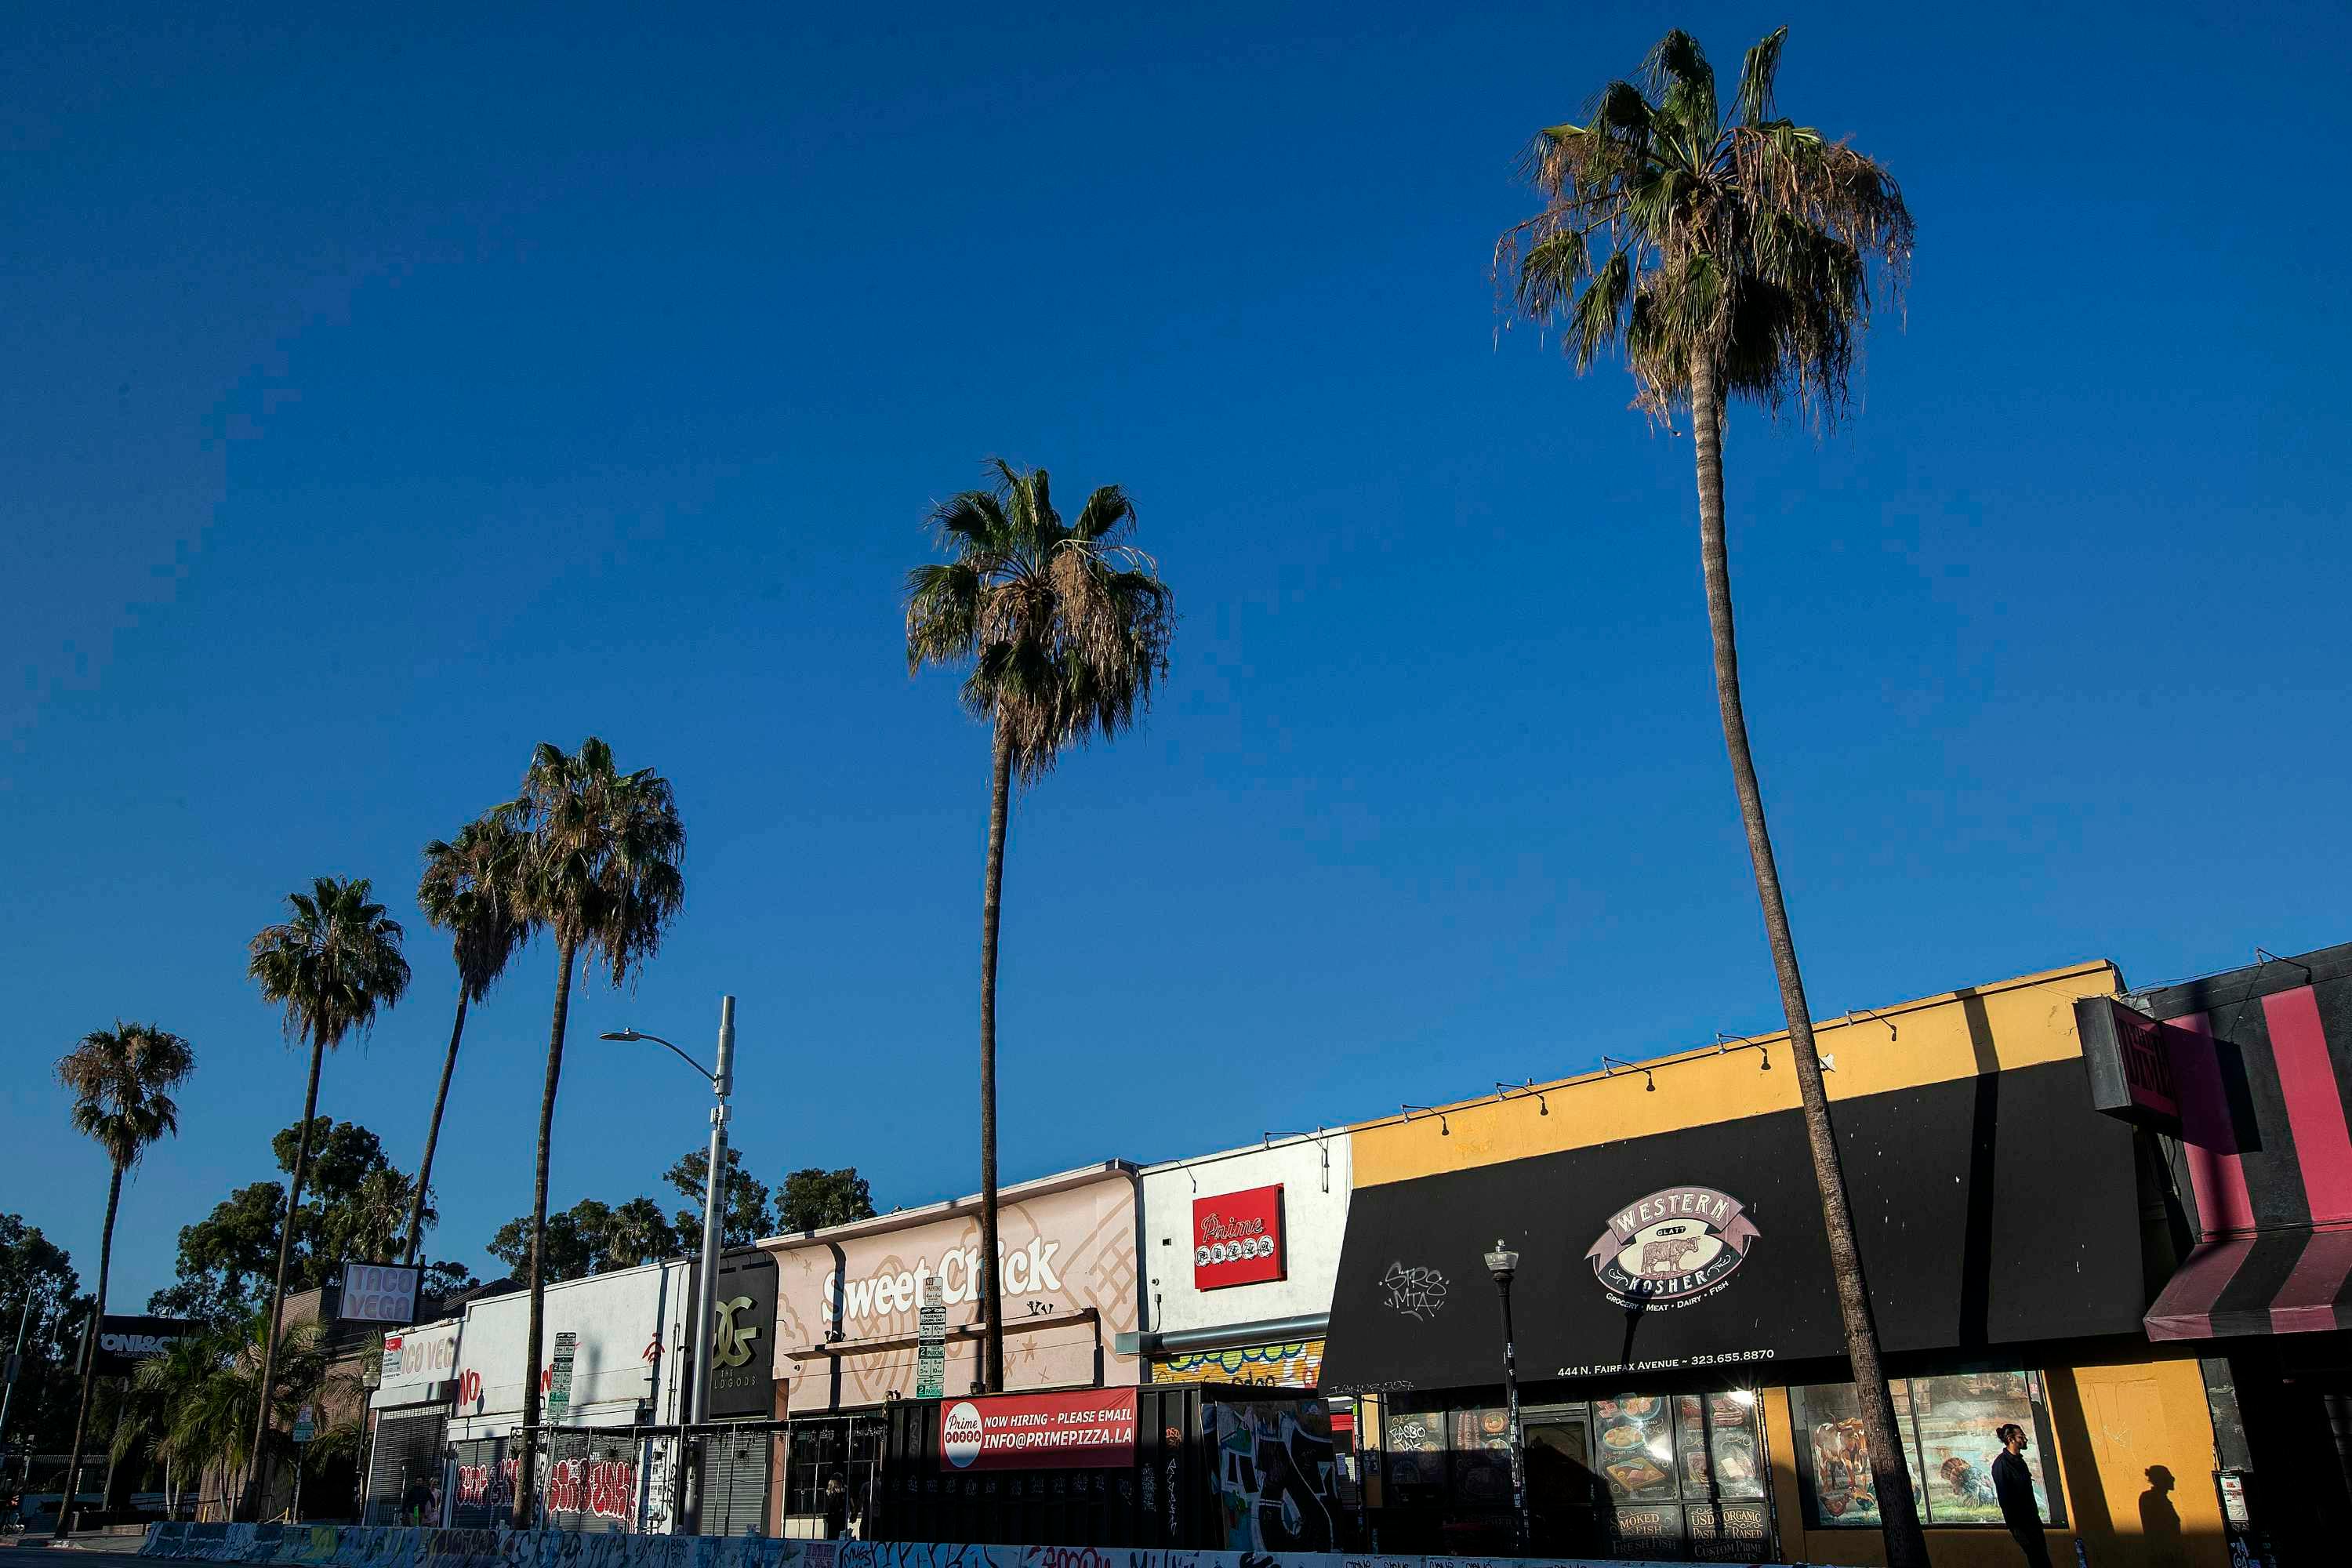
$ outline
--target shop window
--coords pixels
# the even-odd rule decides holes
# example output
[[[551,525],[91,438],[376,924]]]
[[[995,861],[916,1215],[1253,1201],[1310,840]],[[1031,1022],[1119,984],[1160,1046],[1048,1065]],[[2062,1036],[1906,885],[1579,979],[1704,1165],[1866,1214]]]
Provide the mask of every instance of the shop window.
[[[790,1426],[786,1463],[786,1513],[803,1516],[822,1516],[824,1511],[824,1492],[828,1479],[839,1475],[851,1497],[853,1510],[862,1515],[871,1498],[886,1421],[877,1415],[796,1420]]]
[[[1890,1388],[1911,1482],[1925,1523],[1937,1528],[2003,1525],[1991,1478],[1991,1463],[2002,1447],[1994,1432],[2007,1423],[2020,1424],[2032,1438],[2025,1457],[2042,1522],[2054,1526],[2065,1523],[2062,1496],[2045,1480],[2051,1448],[2046,1398],[2038,1373],[1994,1372],[1890,1380]],[[1867,1442],[1864,1436],[1853,1384],[1799,1386],[1790,1391],[1808,1521],[1815,1528],[1877,1528],[1880,1521]]]
[[[1448,1433],[1452,1453],[1452,1497],[1455,1502],[1469,1508],[1509,1508],[1513,1501],[1509,1423],[1506,1406],[1451,1410],[1448,1416]]]
[[[1387,1485],[1402,1491],[1401,1500],[1416,1500],[1433,1492],[1442,1494],[1447,1483],[1445,1423],[1443,1412],[1391,1411],[1383,1426]]]

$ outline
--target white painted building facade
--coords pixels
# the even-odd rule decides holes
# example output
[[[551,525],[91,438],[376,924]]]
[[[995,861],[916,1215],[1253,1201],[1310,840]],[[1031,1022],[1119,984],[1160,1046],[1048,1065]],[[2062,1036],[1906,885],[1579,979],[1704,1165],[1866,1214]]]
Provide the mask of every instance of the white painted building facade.
[[[1343,1130],[1267,1139],[1260,1144],[1144,1167],[1141,1176],[1143,1211],[1142,1283],[1148,1327],[1134,1339],[1154,1382],[1255,1383],[1309,1388],[1315,1384],[1329,1315],[1352,1182],[1349,1136]]]

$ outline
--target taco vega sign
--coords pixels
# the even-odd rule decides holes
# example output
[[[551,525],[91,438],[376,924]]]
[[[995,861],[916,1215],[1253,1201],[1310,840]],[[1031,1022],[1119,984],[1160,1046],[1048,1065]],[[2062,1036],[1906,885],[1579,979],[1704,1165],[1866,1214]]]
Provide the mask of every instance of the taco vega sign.
[[[1603,1290],[1617,1304],[1632,1309],[1685,1306],[1717,1292],[1746,1260],[1748,1247],[1760,1236],[1738,1200],[1710,1187],[1683,1186],[1656,1191],[1628,1205],[1613,1215],[1585,1254]]]

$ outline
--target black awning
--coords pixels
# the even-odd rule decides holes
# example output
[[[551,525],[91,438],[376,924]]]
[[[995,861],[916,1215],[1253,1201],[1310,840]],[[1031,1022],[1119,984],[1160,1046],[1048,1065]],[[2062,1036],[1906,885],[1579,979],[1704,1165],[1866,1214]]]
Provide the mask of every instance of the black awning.
[[[1844,1353],[1825,1235],[1800,1112],[1789,1110],[1358,1190],[1352,1197],[1321,1382],[1332,1393],[1475,1387],[1502,1382],[1497,1292],[1482,1258],[1499,1237],[1521,1255],[1513,1293],[1520,1375],[1529,1382],[1722,1365],[1730,1383],[1758,1382],[1759,1366]],[[2138,1331],[2144,1304],[2132,1130],[2089,1109],[2080,1064],[2072,1060],[1840,1101],[1834,1113],[1882,1343],[1890,1351],[1979,1348]]]

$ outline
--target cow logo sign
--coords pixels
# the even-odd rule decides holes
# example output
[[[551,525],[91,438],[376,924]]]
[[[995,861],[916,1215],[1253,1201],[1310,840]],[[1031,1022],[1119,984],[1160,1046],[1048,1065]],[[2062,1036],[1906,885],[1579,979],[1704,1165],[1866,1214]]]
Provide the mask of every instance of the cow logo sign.
[[[1618,1210],[1585,1254],[1609,1299],[1630,1310],[1685,1306],[1716,1293],[1746,1260],[1748,1249],[1759,1234],[1738,1201],[1713,1189],[1686,1185],[1654,1192]]]

